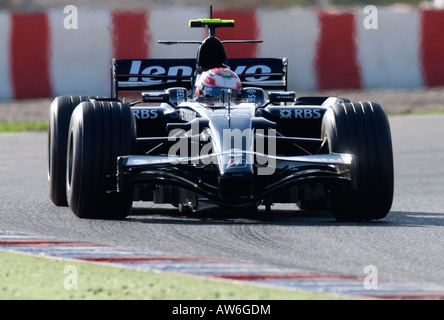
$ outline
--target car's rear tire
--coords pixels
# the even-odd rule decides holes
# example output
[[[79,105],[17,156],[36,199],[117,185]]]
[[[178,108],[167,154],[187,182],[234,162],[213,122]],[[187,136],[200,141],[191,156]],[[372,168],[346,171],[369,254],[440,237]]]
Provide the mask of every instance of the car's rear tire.
[[[91,98],[95,98],[96,97],[80,96],[61,96],[55,98],[52,102],[50,106],[48,128],[48,188],[49,196],[53,203],[58,206],[67,206],[66,191],[66,162],[67,142],[69,126],[72,113],[78,104]]]
[[[324,116],[322,126],[322,138],[327,139],[330,153],[348,153],[356,156],[356,189],[352,189],[349,184],[342,184],[332,189],[329,207],[336,220],[371,220],[384,218],[390,210],[393,198],[394,184],[393,158],[391,136],[389,124],[386,114],[378,104],[369,102],[360,102],[358,103],[343,103],[335,105],[327,110]]]
[[[108,192],[117,186],[109,183],[117,171],[117,156],[133,154],[136,146],[136,137],[135,120],[129,105],[114,101],[91,101],[80,103],[73,113],[70,124],[67,155],[66,182],[67,197],[69,206],[76,216],[81,218],[100,219],[123,219],[130,213],[133,199],[133,189],[127,189],[120,192]]]

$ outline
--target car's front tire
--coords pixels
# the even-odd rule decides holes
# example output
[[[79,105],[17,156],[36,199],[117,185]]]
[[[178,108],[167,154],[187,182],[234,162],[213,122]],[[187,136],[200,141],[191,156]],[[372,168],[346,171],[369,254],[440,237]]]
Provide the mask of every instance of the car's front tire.
[[[384,218],[390,210],[392,204],[394,188],[394,178],[392,144],[389,124],[386,114],[378,104],[369,102],[361,102],[357,103],[343,103],[335,105],[326,111],[322,125],[322,138],[327,139],[330,153],[348,153],[356,156],[356,189],[352,189],[350,185],[344,184],[332,188],[331,193],[330,210],[337,220],[370,220]]]
[[[135,120],[129,105],[114,101],[96,101],[92,100],[80,104],[75,110],[71,118],[68,142],[66,175],[67,195],[69,206],[75,215],[81,218],[100,219],[123,219],[130,213],[133,199],[133,191],[129,189],[119,192],[109,192],[114,186],[108,183],[117,172],[117,157],[134,153],[136,142]]]

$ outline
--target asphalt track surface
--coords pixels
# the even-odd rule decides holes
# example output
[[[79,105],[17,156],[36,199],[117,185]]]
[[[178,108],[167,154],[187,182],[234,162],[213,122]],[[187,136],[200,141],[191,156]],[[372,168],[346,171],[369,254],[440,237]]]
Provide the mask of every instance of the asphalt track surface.
[[[84,220],[76,218],[69,208],[56,208],[49,199],[47,192],[47,133],[0,134],[0,230],[51,236],[66,240],[116,245],[133,249],[146,249],[175,254],[232,259],[285,267],[294,267],[316,272],[330,272],[348,275],[365,276],[364,268],[369,265],[376,266],[381,279],[400,282],[444,285],[444,132],[444,115],[427,116],[394,116],[390,118],[395,162],[395,196],[392,210],[384,220],[361,223],[338,223],[326,212],[311,213],[297,210],[294,206],[279,206],[270,214],[262,214],[254,218],[206,214],[194,216],[181,216],[173,207],[139,204],[125,221]]]

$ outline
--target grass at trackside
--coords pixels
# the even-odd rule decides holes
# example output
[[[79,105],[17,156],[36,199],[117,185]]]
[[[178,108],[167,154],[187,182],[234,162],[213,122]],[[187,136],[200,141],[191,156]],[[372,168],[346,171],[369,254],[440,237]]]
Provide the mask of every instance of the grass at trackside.
[[[29,120],[31,121],[17,122],[0,122],[0,133],[11,132],[15,132],[36,131],[46,131],[48,127],[48,122],[46,121],[39,121]]]
[[[286,300],[326,300],[341,298],[331,295],[266,288],[257,286],[178,275],[157,273],[69,260],[47,258],[0,251],[0,300],[143,300]],[[73,287],[77,283],[77,290]]]
[[[409,111],[394,113],[388,113],[386,114],[390,117],[395,116],[407,116],[414,115],[419,116],[436,115],[440,115],[444,114],[444,110],[440,109],[441,110],[435,110],[417,111]]]

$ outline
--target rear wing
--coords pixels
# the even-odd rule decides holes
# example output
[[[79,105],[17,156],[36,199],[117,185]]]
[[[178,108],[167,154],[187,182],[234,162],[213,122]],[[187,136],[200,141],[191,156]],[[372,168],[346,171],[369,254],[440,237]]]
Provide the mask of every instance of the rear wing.
[[[129,59],[119,60],[113,59],[112,68],[112,97],[117,99],[119,92],[133,92],[161,90],[173,87],[184,87],[188,89],[193,89],[194,82],[196,75],[196,59]],[[228,59],[228,67],[236,73],[240,78],[244,87],[258,87],[267,90],[287,90],[287,59],[267,58],[239,58],[237,59]]]

